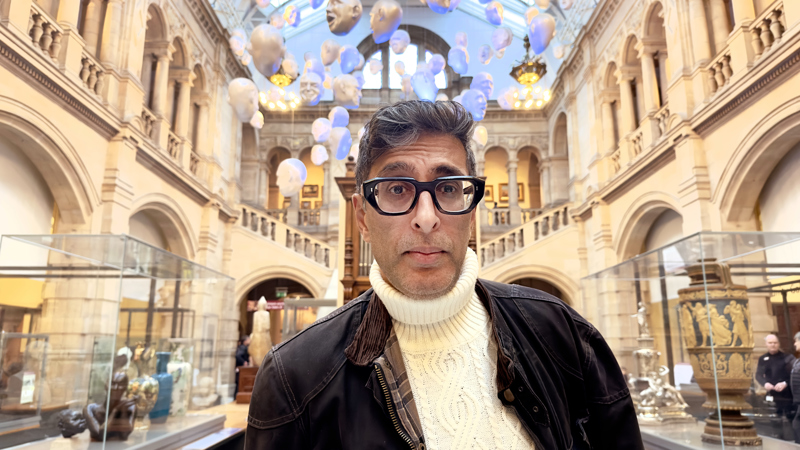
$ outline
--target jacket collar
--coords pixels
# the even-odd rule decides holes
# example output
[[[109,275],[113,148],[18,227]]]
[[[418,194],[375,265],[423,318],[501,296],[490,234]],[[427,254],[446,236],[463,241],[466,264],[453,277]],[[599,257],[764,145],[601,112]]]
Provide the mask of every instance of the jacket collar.
[[[353,364],[362,367],[371,365],[374,361],[382,355],[392,331],[392,319],[379,297],[372,291],[365,314],[353,338],[345,350],[346,357]],[[476,283],[476,291],[482,303],[487,310],[491,321],[492,335],[496,342],[498,349],[497,374],[497,384],[498,392],[507,389],[514,379],[514,361],[508,354],[509,343],[503,339],[504,335],[497,324],[499,320],[493,298],[479,278]]]

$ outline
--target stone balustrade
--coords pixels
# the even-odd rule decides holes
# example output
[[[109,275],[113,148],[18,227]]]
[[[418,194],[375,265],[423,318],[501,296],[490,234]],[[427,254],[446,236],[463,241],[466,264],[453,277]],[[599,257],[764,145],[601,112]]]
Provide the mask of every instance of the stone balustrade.
[[[510,225],[510,210],[507,208],[495,208],[487,210],[487,225],[491,226]]]
[[[266,214],[274,218],[278,221],[285,224],[287,221],[288,208],[284,208],[280,209],[267,209]]]
[[[101,96],[104,84],[105,70],[98,60],[89,54],[84,50],[82,53],[80,77],[83,84],[90,92]]]
[[[248,205],[240,205],[242,215],[239,224],[242,227],[260,235],[267,239],[275,242],[317,263],[329,268],[333,262],[334,253],[332,248],[323,242],[316,239],[311,236],[288,225],[283,221],[269,214],[267,210],[256,209]],[[285,219],[286,210],[284,210],[282,214]]]
[[[189,165],[190,171],[193,175],[197,176],[198,174],[200,159],[196,152],[192,151],[190,153],[190,163]]]
[[[755,55],[756,61],[763,55],[769,52],[781,39],[786,28],[786,18],[784,12],[783,1],[776,1],[761,14],[750,26],[751,42]]]
[[[568,211],[571,204],[564,204],[555,208],[541,211],[529,221],[514,229],[480,246],[481,267],[484,267],[522,250],[525,246],[530,245],[545,238],[549,235],[569,225]]]
[[[173,131],[169,131],[168,143],[167,150],[170,156],[175,160],[180,161],[180,156],[181,140]]]
[[[155,139],[155,126],[157,122],[156,116],[147,108],[143,106],[141,114],[141,117],[143,125],[143,130],[146,135],[151,139]]]
[[[709,89],[712,96],[714,95],[728,85],[733,75],[733,71],[730,64],[731,62],[731,52],[727,47],[714,59],[708,64],[708,77]]]
[[[670,113],[669,109],[668,104],[664,104],[655,114],[654,117],[658,124],[658,131],[659,129],[658,139],[662,138],[669,130],[669,124],[668,122]]]
[[[542,208],[522,208],[521,211],[521,223],[525,223],[530,221],[543,212]]]
[[[34,47],[39,49],[45,54],[51,58],[54,62],[58,63],[60,56],[62,46],[63,30],[41,7],[32,1],[31,5],[29,25],[29,36]]]
[[[631,159],[635,158],[641,154],[643,149],[643,132],[640,128],[633,132],[630,138],[631,147]]]
[[[298,226],[320,226],[321,208],[315,208],[313,209],[303,209],[299,211],[298,222],[299,220]]]

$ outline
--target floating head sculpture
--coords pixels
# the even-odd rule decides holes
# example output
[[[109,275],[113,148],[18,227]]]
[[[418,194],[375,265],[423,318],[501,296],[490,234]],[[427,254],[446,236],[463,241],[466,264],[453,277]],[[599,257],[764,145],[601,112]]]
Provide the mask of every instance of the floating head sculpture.
[[[374,75],[381,71],[383,69],[383,65],[381,61],[376,59],[370,59],[369,64],[369,69],[370,73]]]
[[[428,62],[429,70],[435,75],[442,71],[446,64],[446,60],[442,55],[437,53],[433,55]]]
[[[311,106],[317,105],[321,97],[323,90],[321,77],[316,72],[305,72],[299,79],[299,92],[301,101],[304,105]]]
[[[348,34],[355,26],[361,18],[363,9],[361,2],[358,0],[329,0],[327,8],[327,15],[328,25],[331,32],[336,35],[341,36]]]
[[[290,197],[295,195],[299,192],[306,180],[307,176],[307,170],[305,166],[299,159],[291,158],[287,158],[280,163],[277,170],[277,184],[281,193],[285,197]]]
[[[283,37],[278,29],[268,24],[261,24],[254,29],[251,35],[251,52],[256,69],[263,75],[268,78],[275,74],[279,69],[285,50]]]
[[[250,121],[258,110],[258,106],[259,94],[258,89],[252,80],[245,78],[236,78],[229,83],[228,90],[228,102],[233,108],[238,120],[245,123]]]
[[[479,125],[474,129],[472,139],[482,146],[485,146],[488,140],[488,133],[486,127]]]
[[[312,163],[318,166],[322,164],[329,159],[327,150],[324,145],[317,144],[312,147],[310,156]]]
[[[474,89],[471,89],[462,95],[462,105],[472,114],[474,121],[481,121],[485,116],[487,105],[487,100],[482,92]]]
[[[321,61],[324,66],[329,66],[338,59],[341,48],[340,44],[336,41],[332,39],[328,39],[322,43],[320,55],[321,55]]]
[[[419,68],[411,77],[410,83],[417,97],[421,100],[432,102],[435,101],[438,90],[433,73],[426,68],[421,69]]]
[[[402,21],[403,13],[401,6],[394,0],[378,0],[373,6],[370,13],[370,27],[372,31],[372,35],[375,43],[380,44],[387,41],[397,29]]]
[[[408,33],[404,30],[398,28],[392,35],[390,39],[390,46],[392,50],[395,54],[401,54],[405,51],[408,46],[410,42],[410,37]]]
[[[465,48],[461,47],[452,47],[448,53],[448,59],[447,57],[448,64],[457,74],[463,75],[467,73],[468,69],[468,55]]]
[[[283,15],[284,19],[289,26],[295,27],[299,26],[301,18],[299,9],[295,6],[291,5],[286,8]]]
[[[493,91],[493,79],[491,75],[487,72],[479,72],[473,79],[469,88],[481,91],[488,100],[490,98]]]
[[[492,46],[497,53],[503,50],[511,44],[513,39],[513,34],[510,29],[505,27],[501,27],[494,30],[491,38]],[[498,55],[498,58],[502,57]]]
[[[492,1],[485,7],[485,16],[488,22],[493,25],[498,26],[503,23],[503,19],[504,9],[502,5],[497,1]]]
[[[337,160],[342,160],[347,157],[348,154],[353,143],[351,134],[348,128],[344,127],[341,127],[332,129],[328,143],[332,153],[334,154]]]
[[[316,142],[323,142],[327,141],[330,135],[332,127],[329,119],[325,118],[317,118],[312,124],[312,135]]]
[[[555,35],[556,31],[556,25],[555,20],[550,14],[542,13],[533,18],[528,28],[528,34],[531,50],[538,55],[543,53]]]
[[[348,111],[344,108],[340,106],[332,107],[328,117],[332,128],[342,127],[347,127],[349,123],[349,115]]]
[[[490,45],[484,43],[479,49],[478,54],[479,60],[482,64],[487,65],[491,60],[494,54],[494,53]]]
[[[359,62],[359,58],[360,54],[354,46],[350,45],[345,45],[341,47],[339,54],[339,60],[341,71],[346,74],[351,73]]]
[[[518,89],[513,86],[504,89],[499,92],[497,100],[500,107],[505,110],[512,110],[517,100],[518,94]]]
[[[401,75],[402,77],[405,73],[405,66],[403,61],[397,61],[395,64],[394,68],[397,74]]]
[[[334,99],[342,106],[349,109],[353,109],[359,106],[362,95],[357,79],[351,75],[345,74],[336,77],[333,81]]]

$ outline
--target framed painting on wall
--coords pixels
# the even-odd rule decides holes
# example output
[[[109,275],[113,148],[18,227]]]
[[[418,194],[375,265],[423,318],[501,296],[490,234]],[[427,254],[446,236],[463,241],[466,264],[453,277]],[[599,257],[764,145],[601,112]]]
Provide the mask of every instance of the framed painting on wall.
[[[301,204],[301,209],[310,209],[311,207],[311,202],[309,201],[302,201]]]
[[[500,183],[500,193],[499,202],[508,202],[508,183]],[[524,183],[518,183],[518,202],[524,202]]]
[[[302,196],[305,198],[314,198],[318,197],[319,190],[319,186],[317,185],[304,185],[303,188],[302,192]]]
[[[493,186],[491,185],[486,185],[485,188],[484,198],[486,202],[492,202],[494,201],[493,192]]]

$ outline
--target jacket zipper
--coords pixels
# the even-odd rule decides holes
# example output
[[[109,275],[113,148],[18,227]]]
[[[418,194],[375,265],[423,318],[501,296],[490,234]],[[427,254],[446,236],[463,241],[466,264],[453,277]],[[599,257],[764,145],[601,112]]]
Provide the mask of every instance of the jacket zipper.
[[[416,449],[412,440],[402,429],[395,413],[394,406],[380,366],[375,364],[378,380],[384,395],[387,405],[390,417],[396,430],[400,436],[409,446],[412,450]]]

